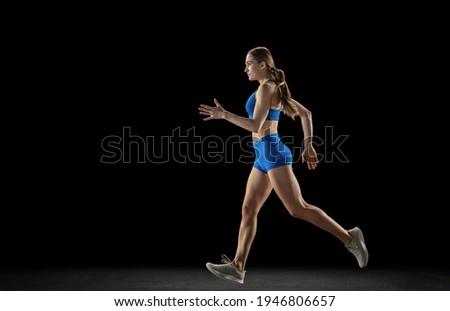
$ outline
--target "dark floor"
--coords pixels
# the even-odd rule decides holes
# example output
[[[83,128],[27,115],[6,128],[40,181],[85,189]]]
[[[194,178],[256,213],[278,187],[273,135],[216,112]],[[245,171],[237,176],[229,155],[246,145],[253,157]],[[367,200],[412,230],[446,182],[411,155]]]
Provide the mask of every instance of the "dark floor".
[[[205,267],[56,267],[36,267],[32,268],[8,267],[1,267],[0,272],[0,290],[7,291],[11,290],[18,291],[69,291],[198,291],[260,291],[264,290],[277,291],[309,291],[313,290],[352,291],[450,291],[450,271],[445,269],[383,268],[369,268],[364,269],[307,267],[297,268],[257,267],[248,271],[243,285],[233,283],[216,278]]]

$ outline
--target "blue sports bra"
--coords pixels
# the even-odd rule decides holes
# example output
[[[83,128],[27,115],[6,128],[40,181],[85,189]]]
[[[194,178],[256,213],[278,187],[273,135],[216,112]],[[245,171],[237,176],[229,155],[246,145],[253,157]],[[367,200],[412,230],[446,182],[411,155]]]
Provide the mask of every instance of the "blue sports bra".
[[[246,110],[248,114],[250,119],[253,119],[253,114],[256,102],[256,91],[252,94],[251,94],[247,101],[246,106]],[[280,115],[281,109],[276,109],[270,108],[267,116],[266,120],[274,120],[278,121]]]

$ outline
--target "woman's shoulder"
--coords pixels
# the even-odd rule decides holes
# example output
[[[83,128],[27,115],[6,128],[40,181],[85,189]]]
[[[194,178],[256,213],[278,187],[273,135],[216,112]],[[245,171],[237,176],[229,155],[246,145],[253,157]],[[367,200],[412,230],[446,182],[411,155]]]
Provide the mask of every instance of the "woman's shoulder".
[[[258,87],[257,92],[261,94],[272,95],[276,90],[276,84],[274,81],[270,80],[267,81]]]

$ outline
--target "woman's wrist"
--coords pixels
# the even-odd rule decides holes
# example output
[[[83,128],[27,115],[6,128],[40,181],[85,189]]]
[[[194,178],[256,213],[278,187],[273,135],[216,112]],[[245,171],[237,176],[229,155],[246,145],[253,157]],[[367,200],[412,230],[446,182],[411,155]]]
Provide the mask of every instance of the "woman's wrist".
[[[223,115],[222,119],[229,120],[230,113],[228,111],[224,110],[223,111]]]
[[[312,143],[313,142],[309,139],[305,139],[304,142],[304,149],[306,149],[313,148]]]

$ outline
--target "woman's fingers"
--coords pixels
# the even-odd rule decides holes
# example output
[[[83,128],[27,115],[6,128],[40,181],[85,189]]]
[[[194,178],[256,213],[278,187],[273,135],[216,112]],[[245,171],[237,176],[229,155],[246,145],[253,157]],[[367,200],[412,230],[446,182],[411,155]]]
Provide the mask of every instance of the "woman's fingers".
[[[218,102],[216,98],[214,98],[214,102],[216,106],[216,107],[200,104],[199,108],[200,114],[205,115],[209,115],[209,117],[204,119],[206,121],[212,119],[216,119],[220,118],[220,114],[223,113],[223,109],[219,102]]]
[[[316,168],[316,164],[312,162],[308,162],[308,169],[310,170],[314,170]]]
[[[215,108],[210,106],[201,104],[199,108],[199,113],[202,115],[206,115],[209,117],[204,118],[203,121],[207,121],[213,119],[214,119],[214,114]]]
[[[214,102],[218,108],[219,107],[221,106],[217,99],[215,98],[214,97]]]
[[[309,170],[314,170],[317,166],[318,160],[317,156],[312,157],[306,156],[308,157],[302,156],[302,163],[306,162]]]

